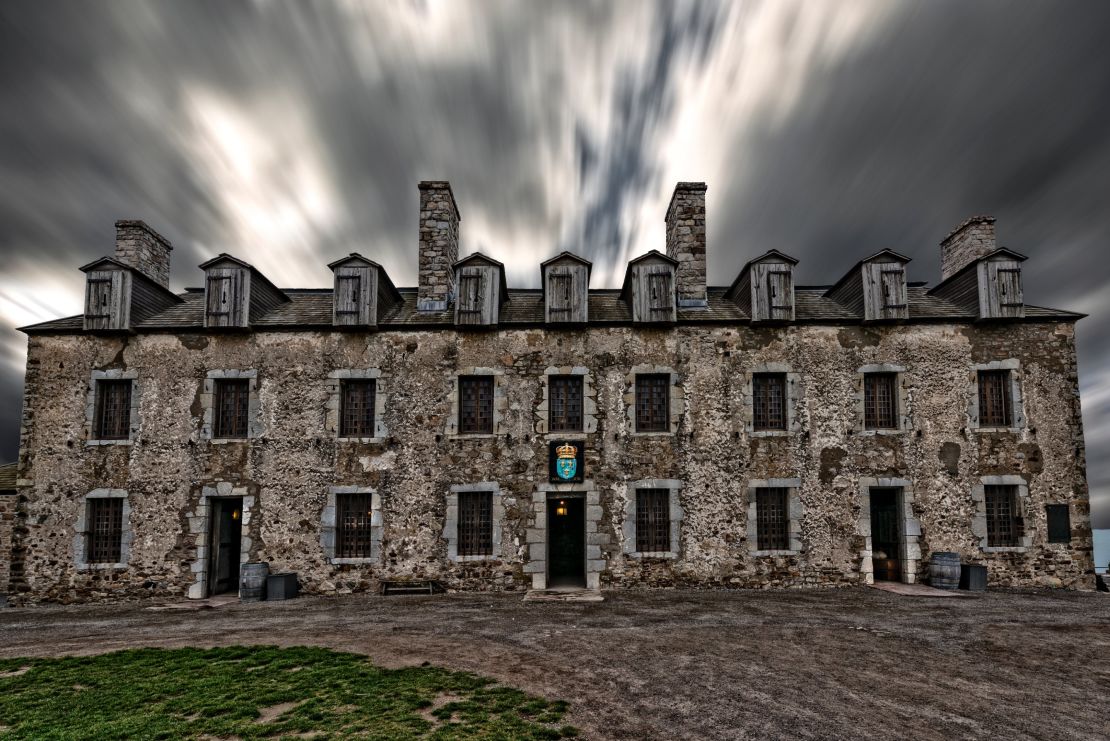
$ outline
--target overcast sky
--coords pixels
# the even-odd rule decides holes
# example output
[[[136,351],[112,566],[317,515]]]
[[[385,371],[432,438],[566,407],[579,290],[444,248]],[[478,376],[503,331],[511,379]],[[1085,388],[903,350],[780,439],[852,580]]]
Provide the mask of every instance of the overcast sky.
[[[445,0],[398,2],[36,2],[0,4],[0,408],[0,460],[16,456],[25,340],[13,327],[80,312],[83,281],[77,266],[113,250],[113,220],[143,218],[175,243],[172,288],[199,284],[198,263],[223,250],[250,260],[280,286],[330,286],[326,262],[355,249],[382,262],[399,285],[415,285],[417,180],[450,179],[462,212],[462,252],[480,249],[507,263],[511,285],[536,285],[539,261],[566,247],[595,260],[594,286],[614,286],[628,257],[663,245],[663,213],[675,180],[707,180],[710,283],[728,284],[748,258],[773,247],[801,258],[799,282],[829,283],[863,255],[888,246],[913,257],[911,280],[938,280],[938,241],[967,215],[997,215],[1000,242],[1025,254],[1028,302],[1086,312],[1079,333],[1082,390],[1096,526],[1110,527],[1110,82],[1110,2],[786,2],[513,2]]]

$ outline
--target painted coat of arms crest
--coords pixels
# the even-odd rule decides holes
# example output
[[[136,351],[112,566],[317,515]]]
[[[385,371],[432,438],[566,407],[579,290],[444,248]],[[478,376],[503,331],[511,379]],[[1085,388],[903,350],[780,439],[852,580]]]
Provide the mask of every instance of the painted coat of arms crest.
[[[584,468],[583,450],[581,441],[550,441],[549,454],[549,480],[553,482],[579,482],[583,480]]]

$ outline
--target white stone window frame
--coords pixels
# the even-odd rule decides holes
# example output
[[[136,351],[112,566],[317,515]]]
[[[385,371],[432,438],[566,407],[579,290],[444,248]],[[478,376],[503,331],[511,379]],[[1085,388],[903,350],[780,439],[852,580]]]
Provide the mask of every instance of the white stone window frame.
[[[1033,547],[1034,528],[1030,527],[1030,499],[1028,483],[1021,475],[1001,475],[999,476],[982,476],[979,483],[972,487],[971,496],[976,508],[971,527],[973,534],[979,541],[981,551],[985,553],[1026,553]],[[1017,509],[1016,516],[1021,519],[1023,526],[1022,535],[1019,539],[1020,546],[988,546],[988,530],[985,497],[985,486],[1001,486],[1015,486],[1017,495],[1015,501]]]
[[[502,547],[502,532],[505,516],[505,510],[501,487],[497,482],[488,481],[476,483],[452,485],[446,496],[446,513],[442,538],[447,541],[448,559],[453,563],[490,562],[503,560]],[[458,502],[460,493],[475,493],[490,493],[492,498],[492,515],[491,530],[492,546],[490,555],[469,555],[463,556],[458,554]]]
[[[86,416],[86,446],[132,445],[139,433],[141,427],[140,408],[140,387],[138,371],[132,370],[112,369],[108,370],[94,370],[91,374],[87,397]],[[104,440],[96,437],[97,427],[96,413],[100,381],[131,380],[131,388],[129,427],[129,436],[125,439]]]
[[[867,364],[858,369],[856,375],[856,387],[854,398],[856,409],[856,434],[863,436],[902,435],[912,431],[912,418],[909,407],[910,395],[908,390],[907,371],[905,366],[887,363]],[[865,375],[878,373],[896,373],[897,402],[898,406],[897,411],[899,426],[895,428],[867,429],[865,422]]]
[[[80,500],[73,544],[74,562],[78,571],[121,570],[128,567],[133,536],[130,520],[131,510],[128,490],[100,488],[89,491]],[[121,534],[120,561],[115,563],[88,563],[87,558],[89,526],[89,501],[96,499],[118,499],[122,499],[122,529]]]
[[[1026,426],[1026,419],[1023,409],[1022,389],[1020,375],[1021,365],[1019,360],[1014,358],[973,365],[970,373],[968,407],[968,428],[980,432],[1021,432]],[[980,371],[997,371],[1004,370],[1009,372],[1011,411],[1011,427],[982,426],[979,423],[979,398],[978,377]]]
[[[196,557],[191,563],[191,570],[194,575],[194,583],[188,588],[188,599],[202,599],[208,597],[208,586],[207,582],[210,551],[211,500],[218,498],[226,499],[235,498],[242,498],[240,552],[240,565],[249,562],[253,543],[249,533],[252,510],[255,505],[256,499],[245,486],[235,486],[232,482],[221,481],[202,486],[201,495],[194,510],[187,513],[189,532],[194,538]]]
[[[508,407],[508,400],[506,395],[504,370],[488,367],[468,367],[459,369],[450,379],[449,388],[449,409],[444,434],[450,439],[487,439],[505,435],[507,432],[505,418]],[[494,380],[493,427],[493,433],[459,433],[460,414],[459,379],[466,376],[492,376]]]
[[[772,437],[787,437],[800,433],[802,428],[798,408],[803,398],[802,379],[801,374],[794,372],[789,364],[772,362],[753,365],[744,373],[744,400],[743,409],[745,429],[748,435],[753,438]],[[754,376],[764,374],[785,374],[785,392],[786,430],[754,430]]]
[[[685,485],[682,480],[668,479],[645,479],[627,483],[625,494],[626,498],[625,513],[622,529],[624,555],[633,559],[661,559],[678,560],[681,552],[681,529],[684,513],[681,503],[681,493]],[[636,547],[637,491],[641,489],[669,489],[669,506],[668,510],[670,530],[669,536],[670,550],[662,552],[640,552]]]
[[[325,506],[321,513],[321,524],[320,539],[321,549],[327,562],[333,565],[377,565],[380,560],[384,526],[381,500],[381,496],[375,488],[349,485],[336,485],[328,488]],[[371,494],[371,551],[368,557],[336,557],[335,553],[338,533],[338,497],[352,494]]]
[[[607,534],[600,531],[599,526],[603,517],[603,509],[600,502],[600,494],[591,478],[578,483],[550,483],[538,484],[532,494],[533,522],[532,527],[526,529],[526,540],[528,547],[528,561],[524,564],[523,573],[532,575],[532,588],[538,590],[547,589],[547,504],[549,498],[581,496],[585,502],[586,561],[585,565],[586,589],[600,590],[600,574],[608,565],[602,554],[602,547],[610,542]]]
[[[265,430],[261,422],[258,375],[257,370],[218,369],[208,371],[204,380],[201,395],[202,417],[201,438],[215,444],[235,443],[258,438],[264,436]],[[213,438],[216,381],[230,379],[249,379],[248,414],[248,423],[247,436],[243,438]]]
[[[748,497],[747,502],[746,538],[748,543],[750,556],[757,557],[794,556],[800,555],[805,549],[801,538],[801,526],[804,510],[800,497],[801,483],[800,478],[773,478],[771,479],[752,479],[747,482]],[[788,549],[758,549],[758,490],[767,488],[787,488]]]
[[[857,535],[863,538],[864,546],[859,555],[861,559],[860,572],[865,584],[874,584],[872,529],[870,499],[871,488],[896,488],[901,490],[900,504],[902,517],[900,518],[901,540],[899,557],[901,562],[902,582],[912,584],[916,582],[916,576],[921,560],[920,540],[921,534],[921,524],[914,514],[913,507],[915,501],[913,484],[911,479],[883,477],[861,477],[859,483],[860,514],[857,520]]]
[[[325,385],[328,393],[326,408],[325,429],[340,442],[377,443],[385,442],[390,437],[385,420],[385,412],[387,404],[386,377],[378,367],[366,369],[339,369],[329,372]],[[373,380],[375,384],[374,437],[346,437],[340,435],[341,425],[342,383],[349,380]]]
[[[541,400],[535,411],[535,422],[534,429],[537,434],[544,435],[546,440],[585,440],[587,434],[597,433],[597,394],[593,376],[585,366],[548,366],[540,378],[541,388]],[[549,381],[552,376],[581,376],[583,387],[583,426],[581,431],[550,432]]]
[[[626,412],[627,433],[634,437],[651,437],[672,436],[677,434],[685,407],[685,389],[682,383],[682,377],[672,367],[652,364],[638,364],[633,366],[625,378],[626,389],[623,400]],[[670,379],[668,389],[669,404],[668,415],[668,430],[640,432],[636,430],[636,401],[637,379],[641,375],[669,375]]]

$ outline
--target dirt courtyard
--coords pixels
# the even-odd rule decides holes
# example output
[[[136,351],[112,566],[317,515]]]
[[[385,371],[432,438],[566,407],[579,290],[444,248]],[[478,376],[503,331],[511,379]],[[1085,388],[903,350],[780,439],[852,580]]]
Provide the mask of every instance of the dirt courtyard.
[[[429,663],[490,676],[531,692],[572,703],[567,721],[581,728],[586,738],[1061,738],[1106,738],[1110,730],[1110,597],[1095,593],[1056,592],[990,593],[960,600],[900,596],[865,587],[836,590],[707,592],[676,591],[608,592],[602,603],[522,603],[520,594],[413,597],[354,596],[246,604],[233,603],[209,609],[150,609],[149,605],[56,606],[0,610],[0,655],[7,657],[97,653],[138,646],[218,646],[238,644],[316,645],[363,653],[387,667]]]

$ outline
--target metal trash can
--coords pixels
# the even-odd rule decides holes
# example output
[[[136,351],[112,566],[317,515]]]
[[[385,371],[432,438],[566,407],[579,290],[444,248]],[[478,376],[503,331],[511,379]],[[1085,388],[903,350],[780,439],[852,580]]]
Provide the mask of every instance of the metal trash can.
[[[969,564],[962,564],[960,577],[959,588],[963,590],[974,591],[985,591],[987,587],[987,569],[985,565]]]
[[[299,587],[296,574],[292,572],[286,572],[284,573],[272,574],[268,576],[266,586],[266,598],[268,601],[273,600],[281,600],[292,599],[298,596]]]

